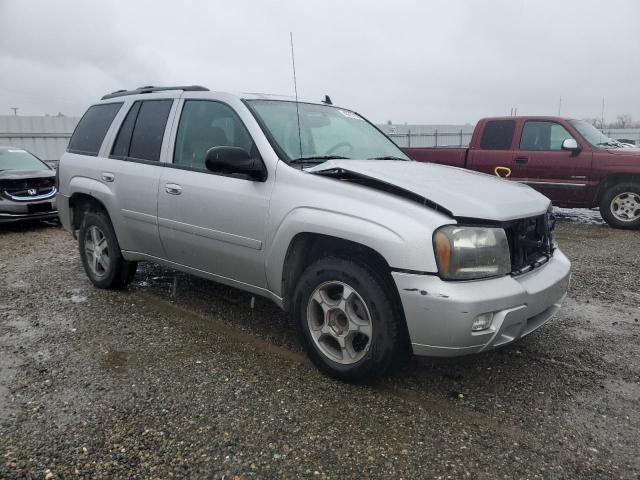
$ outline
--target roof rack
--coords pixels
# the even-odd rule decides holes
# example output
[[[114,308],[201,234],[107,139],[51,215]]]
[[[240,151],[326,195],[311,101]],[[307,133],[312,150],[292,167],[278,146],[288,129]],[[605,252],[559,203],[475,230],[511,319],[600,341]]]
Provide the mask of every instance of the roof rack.
[[[192,91],[209,91],[209,89],[205,87],[196,85],[192,85],[190,86],[146,86],[140,87],[134,90],[118,90],[111,93],[105,95],[101,98],[102,100],[124,96],[133,95],[156,92],[163,91],[173,90]]]

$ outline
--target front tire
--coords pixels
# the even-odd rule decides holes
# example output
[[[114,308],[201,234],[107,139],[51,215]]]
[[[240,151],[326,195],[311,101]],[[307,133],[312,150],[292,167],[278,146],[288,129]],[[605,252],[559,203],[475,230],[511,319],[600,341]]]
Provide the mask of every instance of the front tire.
[[[392,367],[402,350],[402,318],[394,304],[393,284],[376,271],[362,264],[336,257],[326,257],[315,262],[304,271],[299,280],[294,295],[293,313],[302,341],[311,360],[323,373],[340,380],[350,382],[365,382],[381,377]]]
[[[95,287],[103,289],[121,289],[126,287],[134,277],[137,267],[137,262],[127,262],[122,256],[119,244],[108,215],[102,211],[88,211],[83,217],[79,232],[79,250],[83,266],[86,274]]]
[[[601,200],[600,207],[601,217],[611,226],[615,228],[626,229],[640,229],[640,184],[634,183],[620,183],[609,188],[604,194]]]

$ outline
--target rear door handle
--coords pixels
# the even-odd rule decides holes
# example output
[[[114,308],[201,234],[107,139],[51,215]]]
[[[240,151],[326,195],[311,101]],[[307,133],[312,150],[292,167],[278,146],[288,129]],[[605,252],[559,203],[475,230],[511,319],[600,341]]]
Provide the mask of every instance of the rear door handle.
[[[102,180],[105,182],[113,182],[115,178],[114,174],[107,172],[103,172],[101,176]]]
[[[520,156],[518,157],[516,157],[515,160],[516,163],[527,163],[528,161],[528,157]]]
[[[180,185],[172,183],[167,183],[165,186],[165,190],[168,194],[175,195],[180,195],[182,192],[182,188]]]

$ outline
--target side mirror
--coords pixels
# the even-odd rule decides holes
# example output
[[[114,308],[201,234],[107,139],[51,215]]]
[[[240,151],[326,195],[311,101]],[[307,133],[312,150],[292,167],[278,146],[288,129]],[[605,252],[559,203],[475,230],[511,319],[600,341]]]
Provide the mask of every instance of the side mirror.
[[[252,158],[249,152],[240,147],[228,146],[218,146],[212,148],[207,151],[205,159],[205,165],[208,170],[216,173],[235,174],[244,174],[256,180],[262,181],[266,180],[267,172],[260,158]]]
[[[571,151],[576,152],[580,151],[580,148],[576,140],[572,138],[568,138],[563,141],[561,146],[562,150],[567,150]]]

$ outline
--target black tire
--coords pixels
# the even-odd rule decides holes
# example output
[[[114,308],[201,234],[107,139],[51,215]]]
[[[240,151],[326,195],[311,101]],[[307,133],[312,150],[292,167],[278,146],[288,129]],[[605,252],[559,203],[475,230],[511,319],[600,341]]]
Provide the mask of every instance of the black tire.
[[[95,287],[103,289],[123,289],[131,282],[135,274],[137,267],[137,262],[128,262],[122,256],[118,241],[112,225],[108,216],[105,211],[89,211],[84,214],[79,231],[78,241],[81,260],[86,274]],[[108,267],[100,275],[93,271],[89,264],[89,260],[86,253],[86,249],[87,233],[91,227],[97,227],[104,236],[106,242],[109,259]]]
[[[618,195],[627,193],[635,195],[640,200],[640,183],[625,182],[614,185],[607,189],[601,198],[600,207],[600,213],[604,220],[612,227],[622,229],[640,229],[640,216],[634,220],[626,221],[616,218],[612,210],[612,204]]]
[[[364,264],[337,257],[325,257],[312,264],[302,273],[294,292],[292,313],[300,334],[301,340],[310,358],[320,371],[332,377],[342,381],[357,383],[367,382],[378,379],[388,373],[405,351],[404,345],[405,335],[404,318],[397,307],[396,296],[392,290],[395,286],[380,273]],[[363,300],[370,317],[372,332],[368,349],[362,358],[355,363],[345,365],[334,360],[321,350],[312,337],[307,316],[312,294],[318,288],[328,282],[341,282],[352,287]]]

